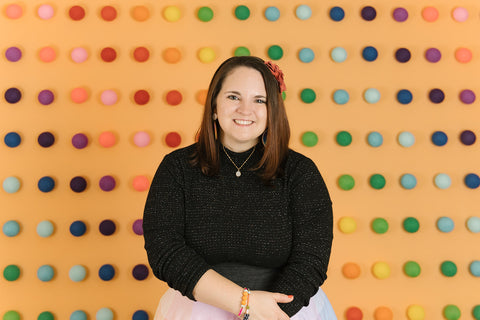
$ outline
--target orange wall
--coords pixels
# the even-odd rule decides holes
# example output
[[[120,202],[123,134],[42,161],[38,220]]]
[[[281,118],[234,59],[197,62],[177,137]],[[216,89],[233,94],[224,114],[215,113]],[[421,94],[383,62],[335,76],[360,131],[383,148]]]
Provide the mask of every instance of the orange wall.
[[[36,13],[43,1],[2,2],[0,18],[0,85],[2,92],[16,86],[23,96],[15,105],[0,98],[0,127],[2,139],[9,132],[18,132],[23,141],[15,148],[0,144],[0,181],[15,176],[22,185],[15,194],[0,190],[0,225],[15,219],[20,224],[20,233],[12,238],[0,233],[0,269],[17,264],[22,273],[16,282],[0,278],[0,315],[15,309],[25,319],[33,319],[45,310],[53,313],[56,319],[67,319],[74,310],[84,310],[92,320],[100,308],[110,308],[117,319],[130,319],[136,310],[146,310],[152,319],[155,307],[166,286],[151,275],[141,282],[132,278],[132,269],[139,264],[147,264],[142,237],[133,233],[132,224],[141,217],[147,191],[136,191],[132,184],[136,176],[151,178],[163,155],[173,150],[164,140],[171,131],[181,135],[180,148],[193,143],[203,108],[199,100],[217,66],[240,46],[247,47],[251,53],[268,60],[267,48],[277,44],[285,54],[277,62],[284,71],[287,87],[286,103],[292,130],[291,147],[313,158],[327,181],[334,203],[335,236],[328,281],[323,285],[340,319],[347,318],[352,306],[360,309],[365,319],[387,319],[373,316],[377,307],[388,306],[396,319],[423,319],[411,306],[419,305],[429,319],[440,319],[445,305],[454,304],[462,311],[462,319],[472,319],[472,309],[478,304],[478,279],[469,270],[470,263],[478,259],[479,234],[469,230],[465,224],[470,217],[478,216],[478,190],[466,187],[463,180],[467,173],[479,173],[479,144],[463,145],[458,136],[465,129],[478,133],[480,113],[478,102],[462,104],[458,94],[466,88],[478,93],[480,7],[477,0],[453,1],[448,0],[362,1],[213,1],[205,2],[179,1],[49,1],[55,12],[53,18],[43,21]],[[390,228],[386,234],[375,234],[369,225],[377,216],[387,219]],[[459,272],[451,279],[440,274],[440,264],[447,259],[456,263]],[[448,216],[456,223],[453,232],[443,233],[435,227],[438,217]],[[41,238],[36,231],[38,223],[49,219],[56,229],[51,237]],[[409,278],[402,270],[408,260],[418,261],[422,271],[418,278]],[[391,272],[387,279],[377,279],[371,271],[376,262],[386,262]],[[71,266],[83,265],[88,272],[84,280],[76,283],[68,277]],[[112,264],[117,272],[111,281],[101,281],[97,272],[103,264]],[[52,280],[44,283],[37,278],[38,267],[49,264],[56,272]],[[56,187],[49,193],[40,192],[36,184],[43,176],[52,176]],[[48,148],[39,147],[37,136],[47,130],[55,135],[55,144]],[[84,192],[76,193],[69,188],[71,178],[85,176],[88,186]],[[106,237],[99,232],[99,223],[108,218],[116,223],[115,234]],[[418,232],[411,234],[401,228],[405,217],[415,217],[421,225]],[[361,268],[357,279],[346,279],[341,270],[348,261]],[[87,101],[79,104],[70,99],[72,89],[83,86],[89,94]],[[414,146],[402,147],[396,139],[401,131],[409,131],[416,137]],[[81,238],[69,234],[72,221],[83,220],[88,230]],[[342,129],[352,133],[353,144],[341,148],[334,138]],[[375,149],[367,144],[367,134],[375,130],[383,134],[383,145]],[[117,144],[107,149],[98,142],[101,132],[113,131]],[[407,172],[417,177],[417,187],[408,191],[401,186],[400,177]],[[431,143],[430,136],[437,130],[444,131],[450,140],[442,148]],[[115,177],[116,187],[110,192],[102,191],[98,182],[105,174]],[[452,185],[444,190],[435,186],[434,177],[441,172],[450,175]],[[362,96],[367,88],[377,88],[382,96],[376,104],[367,103]],[[348,103],[340,106],[332,100],[334,90],[345,89],[351,97]],[[376,172],[386,178],[385,188],[375,191],[367,181]],[[79,132],[90,139],[87,148],[74,149],[70,139]],[[348,55],[346,62],[334,62],[329,54],[334,47],[344,47]],[[202,5],[213,9],[214,19],[202,23],[195,14]],[[355,187],[348,191],[339,188],[338,178],[347,173],[355,179]],[[403,47],[409,49],[413,57],[406,64],[395,61],[395,50]],[[239,3],[249,7],[251,15],[244,22],[234,17],[234,9]],[[37,93],[46,89],[53,91],[56,100],[46,106],[39,103]],[[429,5],[439,9],[438,21],[426,22],[421,11]],[[413,102],[404,106],[395,99],[400,88],[413,92]],[[443,90],[446,99],[438,105],[429,101],[428,92],[436,87]],[[374,46],[380,55],[376,61],[366,62],[361,53],[365,46]],[[18,62],[8,61],[4,54],[9,47],[19,47],[24,55]],[[79,47],[86,49],[89,58],[83,63],[72,62],[71,51]],[[132,55],[136,47],[146,47],[151,55],[146,62],[136,62]],[[452,11],[459,5],[468,10],[469,18],[464,23],[453,20]],[[77,22],[69,17],[69,8],[77,4],[85,8],[85,17]],[[51,63],[39,59],[40,49],[51,45],[57,56]],[[423,54],[433,46],[443,53],[439,63],[428,62]],[[473,52],[473,59],[466,63],[455,59],[456,49],[464,47]],[[279,20],[270,22],[263,16],[266,8],[274,4],[281,12]],[[332,6],[342,6],[347,16],[337,23],[328,17]],[[138,131],[146,131],[151,139],[149,146],[138,147],[133,138]],[[364,21],[359,13],[367,4],[375,8],[378,16],[372,21]],[[393,10],[400,5],[410,13],[406,22],[396,22],[392,17]],[[311,7],[312,17],[301,21],[294,12],[301,3]],[[113,47],[118,55],[113,62],[104,62],[99,55],[104,47]],[[166,48],[176,48],[182,53],[179,62],[169,63],[164,56]],[[314,89],[317,99],[311,104],[302,102],[299,95],[304,88]],[[135,104],[134,95],[137,90],[148,90],[151,100],[145,105]],[[310,63],[301,62],[298,55],[301,48],[312,48],[316,58]],[[105,105],[100,98],[105,90],[113,90],[119,98],[114,105]],[[316,133],[319,142],[310,148],[300,141],[307,130]],[[147,7],[150,17],[144,21],[134,20],[134,7],[140,5]],[[104,21],[100,10],[109,4],[117,10],[116,20]],[[166,94],[173,89],[183,94],[180,105],[168,105]],[[357,223],[353,233],[344,233],[339,227],[346,216]],[[9,4],[19,4],[23,11],[19,19],[8,18]],[[198,58],[200,48],[210,48],[215,54],[211,63]],[[178,22],[165,15],[165,9],[174,4],[181,14]]]

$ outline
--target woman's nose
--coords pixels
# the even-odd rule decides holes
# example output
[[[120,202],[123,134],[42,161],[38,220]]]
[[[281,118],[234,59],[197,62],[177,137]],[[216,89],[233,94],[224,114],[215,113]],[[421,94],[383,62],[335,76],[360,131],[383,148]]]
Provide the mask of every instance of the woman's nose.
[[[251,113],[252,109],[252,104],[248,102],[244,101],[240,101],[240,104],[238,105],[237,112],[243,114],[247,114]]]

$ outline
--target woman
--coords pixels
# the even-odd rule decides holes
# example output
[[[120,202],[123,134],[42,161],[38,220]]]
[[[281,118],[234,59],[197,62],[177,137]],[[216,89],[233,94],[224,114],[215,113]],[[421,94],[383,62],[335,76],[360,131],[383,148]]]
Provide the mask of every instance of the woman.
[[[154,274],[160,279],[166,281],[170,288],[161,299],[155,319],[168,320],[200,319],[231,320],[237,319],[266,320],[294,319],[325,320],[336,319],[328,300],[319,286],[325,281],[332,243],[332,205],[325,183],[312,160],[288,148],[290,131],[281,93],[285,88],[283,74],[276,65],[255,57],[231,57],[217,69],[210,84],[197,143],[168,154],[160,164],[152,182],[146,203],[143,222],[146,252]]]

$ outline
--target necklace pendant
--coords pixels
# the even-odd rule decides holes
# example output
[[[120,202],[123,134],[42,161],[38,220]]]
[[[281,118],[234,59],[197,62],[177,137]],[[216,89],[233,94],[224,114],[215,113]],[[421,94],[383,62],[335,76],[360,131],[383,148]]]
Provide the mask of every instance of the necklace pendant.
[[[239,177],[241,176],[241,172],[238,170],[237,169],[236,176]]]

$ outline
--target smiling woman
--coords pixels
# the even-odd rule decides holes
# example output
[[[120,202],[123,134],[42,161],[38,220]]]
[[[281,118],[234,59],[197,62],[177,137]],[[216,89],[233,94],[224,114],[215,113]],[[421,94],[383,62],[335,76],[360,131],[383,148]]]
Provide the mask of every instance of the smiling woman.
[[[152,270],[158,278],[167,282],[170,288],[162,298],[155,316],[156,320],[192,320],[208,318],[222,320],[248,319],[257,320],[331,320],[336,318],[330,303],[320,287],[326,278],[332,243],[332,203],[324,180],[312,160],[288,148],[290,130],[281,93],[285,89],[283,74],[278,66],[256,57],[244,56],[229,58],[218,68],[210,84],[197,143],[168,154],[161,163],[152,182],[145,206],[143,225],[146,249]]]

